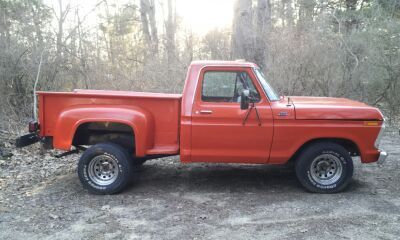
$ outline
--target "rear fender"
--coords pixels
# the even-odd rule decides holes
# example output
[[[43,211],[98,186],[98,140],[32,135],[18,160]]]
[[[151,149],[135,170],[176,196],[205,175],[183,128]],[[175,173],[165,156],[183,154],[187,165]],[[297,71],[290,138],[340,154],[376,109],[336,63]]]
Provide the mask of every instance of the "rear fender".
[[[145,156],[146,150],[151,148],[154,144],[154,119],[151,113],[141,108],[132,106],[122,107],[96,106],[91,105],[85,106],[80,105],[76,107],[64,110],[59,116],[55,128],[53,139],[54,147],[59,149],[70,150],[75,132],[81,124],[92,122],[112,122],[125,124],[131,127],[133,131],[135,139],[135,150],[137,156]]]

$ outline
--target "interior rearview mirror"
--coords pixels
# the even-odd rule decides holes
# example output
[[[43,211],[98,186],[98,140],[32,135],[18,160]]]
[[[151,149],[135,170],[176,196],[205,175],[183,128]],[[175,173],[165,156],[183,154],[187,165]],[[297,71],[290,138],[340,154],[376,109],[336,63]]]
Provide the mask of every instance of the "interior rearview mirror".
[[[249,100],[250,91],[246,89],[241,92],[240,106],[241,110],[245,110],[249,108],[249,106],[250,98]]]

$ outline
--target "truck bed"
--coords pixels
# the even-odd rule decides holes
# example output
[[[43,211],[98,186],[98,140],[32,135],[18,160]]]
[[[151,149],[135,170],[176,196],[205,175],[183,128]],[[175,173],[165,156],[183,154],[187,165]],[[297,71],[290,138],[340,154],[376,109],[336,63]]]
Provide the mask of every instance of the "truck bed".
[[[70,130],[60,135],[61,128],[66,124],[59,124],[64,114],[72,109],[79,109],[83,114],[87,111],[94,108],[101,110],[104,121],[124,111],[142,111],[150,122],[150,132],[147,133],[150,139],[148,139],[144,154],[176,154],[179,150],[179,134],[181,94],[150,93],[123,91],[83,90],[78,89],[71,92],[38,92],[39,104],[40,136],[53,136],[53,146],[60,149],[69,150],[71,143],[64,139],[72,139],[73,136],[65,137],[61,135],[75,132]],[[80,122],[84,124],[85,118],[82,114]]]

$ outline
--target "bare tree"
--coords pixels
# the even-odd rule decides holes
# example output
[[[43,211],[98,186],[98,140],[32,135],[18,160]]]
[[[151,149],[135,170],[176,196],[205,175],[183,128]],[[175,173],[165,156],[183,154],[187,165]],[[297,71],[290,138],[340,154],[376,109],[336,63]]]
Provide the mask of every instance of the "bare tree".
[[[203,37],[202,41],[202,45],[200,49],[202,54],[201,57],[203,59],[218,59],[222,60],[225,59],[229,59],[230,55],[230,37],[229,30],[227,29],[215,29],[210,31]]]
[[[253,13],[252,0],[237,0],[234,7],[234,13],[232,41],[232,58],[243,58],[254,62],[255,40],[253,22]]]
[[[158,53],[158,35],[156,19],[155,15],[156,13],[156,9],[155,5],[154,0],[140,0],[140,12],[143,32],[147,46],[151,49],[151,52],[153,55]]]
[[[137,91],[178,92],[182,89],[187,67],[193,59],[215,59],[244,58],[263,67],[270,82],[283,94],[348,97],[378,106],[393,123],[399,122],[400,110],[398,106],[400,81],[400,2],[396,0],[235,0],[232,27],[212,29],[204,35],[180,26],[176,11],[177,1],[136,0],[128,3],[115,0],[97,0],[92,10],[82,15],[79,5],[71,7],[68,0],[57,0],[53,9],[43,0],[20,0],[16,1],[0,0],[0,96],[0,127],[18,130],[21,123],[32,114],[32,91],[42,51],[45,47],[38,85],[38,90],[67,91],[76,88],[120,89]],[[84,21],[94,16],[99,21]],[[159,11],[154,4],[159,4],[164,11]],[[160,23],[164,24],[164,30],[160,31]]]
[[[292,5],[294,1],[292,0],[286,0],[282,1],[282,2],[284,10],[282,15],[283,19],[283,23],[284,21],[286,23],[288,27],[290,27],[294,26],[294,25],[293,6],[294,5]]]
[[[271,30],[271,7],[270,0],[258,0],[256,10],[257,15],[256,30],[256,35],[255,48],[254,59],[257,64],[262,68],[264,68],[266,63],[266,53],[268,48],[267,45],[267,32]]]
[[[59,13],[55,15],[58,24],[57,41],[56,45],[57,53],[57,63],[61,58],[63,43],[63,37],[64,31],[63,26],[68,14],[70,10],[70,6],[68,3],[64,10],[63,6],[63,2],[62,0],[58,0]],[[53,10],[55,13],[54,9]]]
[[[314,13],[314,9],[316,5],[316,1],[314,0],[298,0],[299,2],[298,19],[299,23],[298,25],[302,32],[305,28],[306,29],[308,23],[313,21]]]
[[[172,68],[171,70],[174,60],[175,62],[175,55],[176,51],[175,46],[176,22],[176,20],[175,1],[171,0],[168,0],[167,6],[168,16],[167,14],[167,19],[165,24],[166,36],[166,49],[168,73],[168,78],[171,78],[172,72]]]

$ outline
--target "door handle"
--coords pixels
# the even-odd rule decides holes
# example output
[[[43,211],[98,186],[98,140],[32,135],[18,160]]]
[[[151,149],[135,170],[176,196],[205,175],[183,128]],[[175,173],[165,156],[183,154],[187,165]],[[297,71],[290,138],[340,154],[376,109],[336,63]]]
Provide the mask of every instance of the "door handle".
[[[200,114],[211,114],[214,112],[211,110],[200,110]]]

